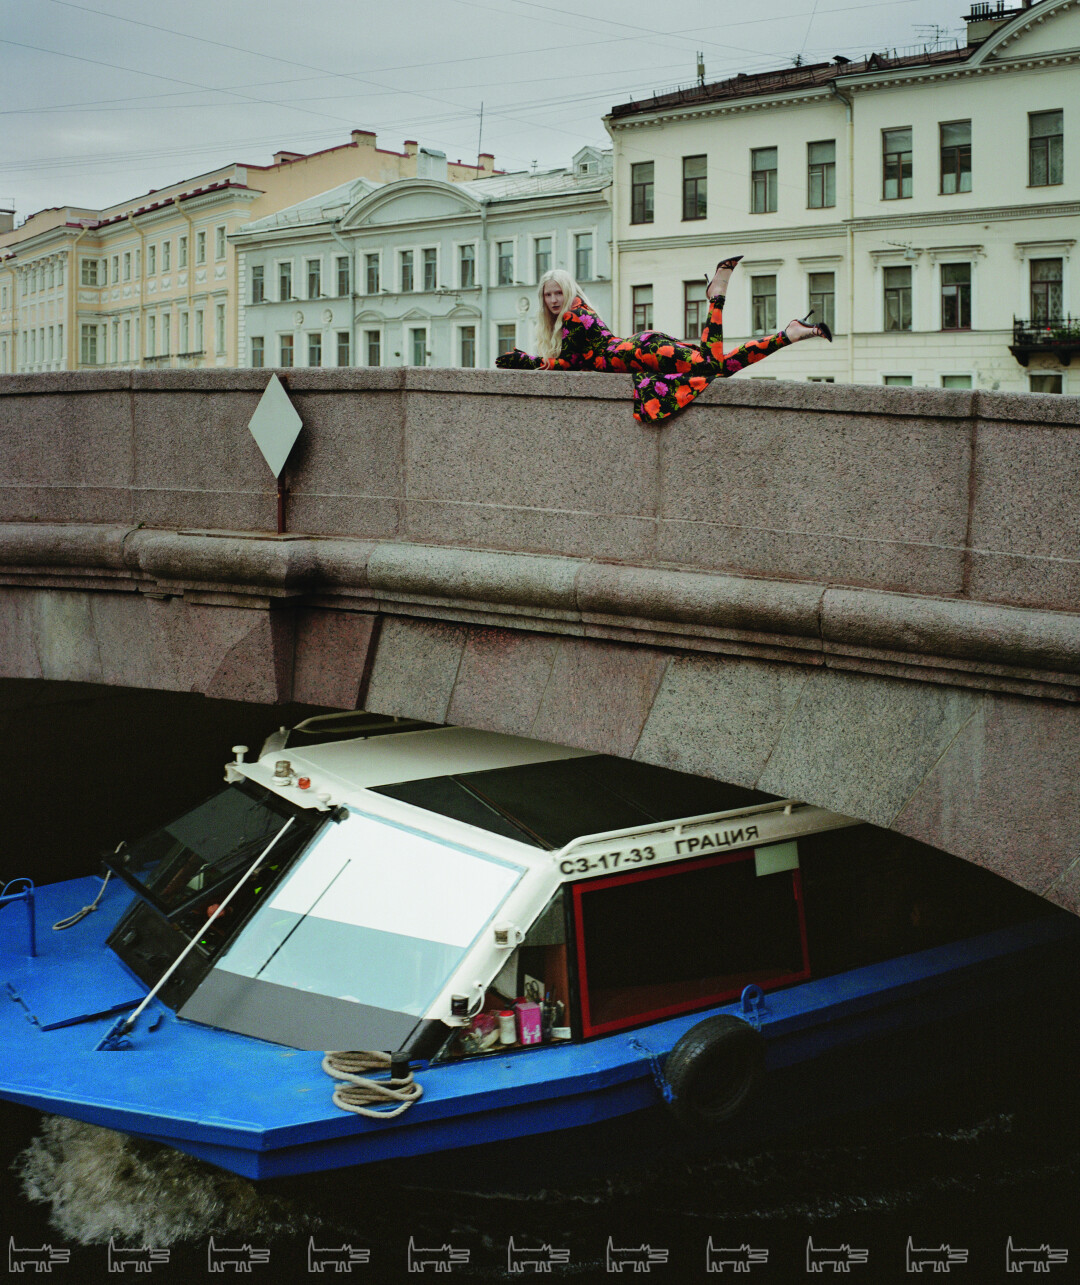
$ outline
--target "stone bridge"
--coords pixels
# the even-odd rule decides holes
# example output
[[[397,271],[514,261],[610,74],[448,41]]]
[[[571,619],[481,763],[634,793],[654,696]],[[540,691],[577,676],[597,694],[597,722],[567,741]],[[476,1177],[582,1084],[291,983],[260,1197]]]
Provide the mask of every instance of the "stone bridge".
[[[657,431],[631,419],[628,376],[377,369],[287,371],[287,387],[305,426],[288,467],[287,535],[275,535],[275,484],[246,427],[267,380],[267,371],[103,372],[0,378],[0,675],[180,690],[267,704],[292,700],[385,712],[545,738],[795,796],[896,830],[986,866],[1080,912],[1080,399],[737,380],[717,383],[684,414]]]

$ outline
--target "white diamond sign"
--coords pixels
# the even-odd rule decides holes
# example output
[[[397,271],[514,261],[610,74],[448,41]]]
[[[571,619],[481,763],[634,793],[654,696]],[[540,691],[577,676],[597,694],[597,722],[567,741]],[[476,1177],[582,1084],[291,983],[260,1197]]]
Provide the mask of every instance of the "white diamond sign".
[[[302,427],[302,422],[278,377],[273,374],[249,423],[249,430],[275,477],[279,477]]]

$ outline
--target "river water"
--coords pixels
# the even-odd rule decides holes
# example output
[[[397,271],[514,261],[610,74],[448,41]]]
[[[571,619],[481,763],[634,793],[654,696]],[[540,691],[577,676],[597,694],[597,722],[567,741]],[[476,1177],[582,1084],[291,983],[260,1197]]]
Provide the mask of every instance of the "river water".
[[[688,1154],[673,1147],[661,1109],[634,1130],[596,1130],[577,1140],[541,1141],[523,1155],[447,1157],[409,1167],[335,1173],[256,1186],[175,1152],[87,1126],[0,1103],[0,1230],[10,1271],[45,1244],[67,1262],[55,1261],[50,1278],[62,1282],[110,1280],[108,1246],[159,1250],[149,1274],[157,1281],[212,1279],[210,1251],[253,1251],[249,1280],[305,1280],[330,1249],[353,1249],[352,1280],[417,1279],[408,1269],[409,1246],[458,1251],[451,1278],[512,1281],[507,1247],[526,1250],[521,1275],[540,1275],[535,1262],[556,1258],[544,1279],[608,1280],[611,1254],[647,1246],[651,1279],[674,1282],[734,1276],[733,1258],[718,1272],[707,1272],[707,1249],[755,1251],[756,1262],[739,1280],[809,1281],[807,1248],[844,1251],[853,1281],[909,1280],[908,1247],[952,1250],[951,1278],[975,1282],[1006,1280],[1006,1245],[1066,1251],[1071,1261],[1051,1265],[1046,1280],[1080,1280],[1080,1244],[1075,1214],[1080,1185],[1080,1115],[1075,1100],[1075,1023],[1066,1012],[1055,1030],[1005,1032],[1006,1056],[972,1068],[960,1083],[729,1152]],[[28,873],[42,882],[89,872],[98,852],[149,828],[214,790],[231,744],[258,745],[267,730],[312,711],[263,709],[187,696],[0,682],[0,720],[30,787],[11,824],[0,876]],[[1037,1063],[1019,1056],[1032,1042],[1043,1041]]]

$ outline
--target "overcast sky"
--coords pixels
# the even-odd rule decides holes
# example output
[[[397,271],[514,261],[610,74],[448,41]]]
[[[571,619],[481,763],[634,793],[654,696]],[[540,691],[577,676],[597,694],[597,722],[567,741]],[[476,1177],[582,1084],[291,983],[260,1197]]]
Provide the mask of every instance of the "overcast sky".
[[[609,144],[600,118],[613,104],[694,81],[697,50],[703,51],[707,80],[810,61],[918,46],[934,36],[962,37],[968,0],[716,0],[552,0],[306,0],[97,0],[0,0],[0,207],[16,206],[17,221],[42,208],[69,204],[100,208],[233,161],[266,164],[277,149],[307,152],[346,141],[351,127],[377,131],[381,147],[398,149],[407,137],[467,161],[488,150],[506,170],[563,165],[584,143]]]

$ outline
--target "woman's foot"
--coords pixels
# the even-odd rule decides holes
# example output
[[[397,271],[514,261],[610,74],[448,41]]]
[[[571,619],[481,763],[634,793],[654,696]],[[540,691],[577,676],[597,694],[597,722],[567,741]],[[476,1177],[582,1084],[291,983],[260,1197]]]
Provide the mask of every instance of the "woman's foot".
[[[813,336],[825,338],[828,342],[832,342],[832,336],[830,328],[826,323],[810,324],[810,317],[814,314],[812,309],[805,319],[793,319],[785,329],[785,334],[791,343]]]
[[[725,260],[717,264],[715,271],[707,286],[707,297],[711,299],[721,295],[726,297],[728,284],[733,270],[743,256],[739,255]]]

